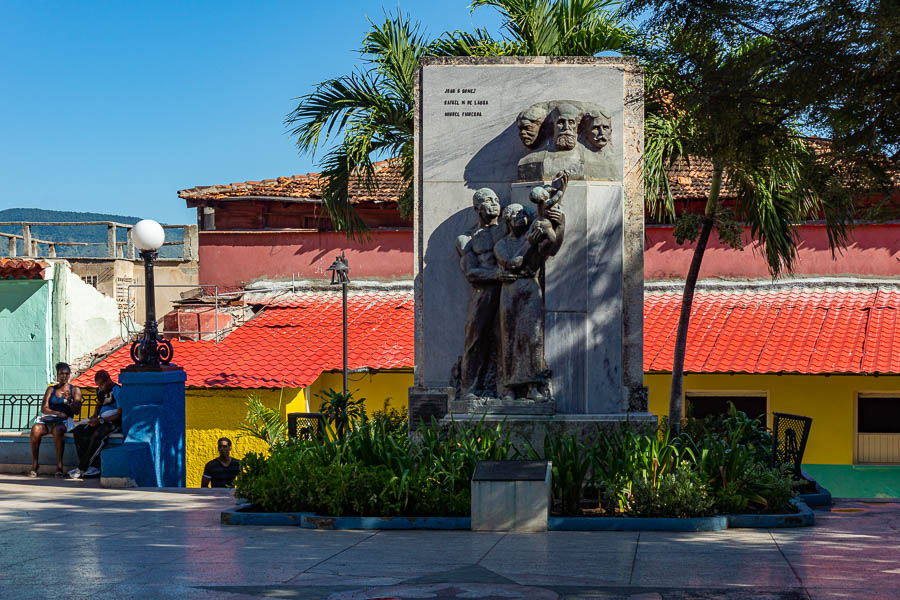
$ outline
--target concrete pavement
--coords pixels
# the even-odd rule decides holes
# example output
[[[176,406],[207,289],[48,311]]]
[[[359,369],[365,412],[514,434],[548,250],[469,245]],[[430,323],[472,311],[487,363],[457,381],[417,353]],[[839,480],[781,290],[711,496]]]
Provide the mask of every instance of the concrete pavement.
[[[218,513],[235,502],[227,490],[109,490],[94,484],[0,475],[0,598],[295,598],[349,600],[383,598],[572,598],[633,599],[865,599],[900,598],[900,503],[840,502],[831,513],[817,513],[817,527],[792,530],[730,530],[706,533],[554,532],[543,534],[515,534],[426,531],[320,531],[286,528],[220,526]]]

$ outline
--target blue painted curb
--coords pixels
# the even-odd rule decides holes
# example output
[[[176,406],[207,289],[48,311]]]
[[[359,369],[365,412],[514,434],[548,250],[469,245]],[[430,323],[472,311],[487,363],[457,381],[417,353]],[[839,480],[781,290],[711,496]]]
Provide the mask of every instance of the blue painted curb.
[[[553,531],[665,531],[692,532],[725,530],[728,526],[728,519],[724,514],[710,517],[688,518],[648,518],[626,517],[548,517],[548,530]]]
[[[358,530],[404,530],[419,529],[442,530],[470,530],[472,520],[468,517],[334,517],[305,514],[302,518],[302,528],[337,530],[351,529]]]
[[[762,514],[722,515],[694,518],[579,517],[548,517],[548,531],[663,531],[686,532],[717,531],[729,528],[783,528],[811,526],[815,524],[815,513],[801,500],[791,500],[800,509],[798,513],[766,515]],[[470,530],[470,517],[331,517],[302,512],[282,513],[242,512],[253,505],[241,504],[230,510],[221,511],[221,523],[231,525],[276,526],[293,526],[308,529],[337,530],[407,530],[420,529],[443,530]]]
[[[804,478],[815,484],[816,492],[804,494],[799,494],[799,499],[810,507],[827,507],[833,504],[832,496],[828,490],[819,484],[817,480],[804,471],[800,471]]]
[[[427,529],[438,530],[469,530],[471,521],[470,517],[337,517],[323,516],[305,512],[267,513],[261,512],[245,512],[252,504],[240,504],[229,510],[221,511],[221,523],[230,525],[277,526],[294,526],[309,529],[318,529],[341,530],[347,529],[372,530]]]
[[[792,503],[799,508],[799,512],[791,514],[750,514],[728,515],[728,528],[787,528],[811,526],[815,524],[815,514],[802,500],[792,499]]]
[[[301,526],[303,516],[309,514],[300,512],[286,513],[244,512],[241,509],[248,509],[253,506],[249,503],[236,505],[233,509],[222,511],[221,516],[221,523],[229,525],[279,526]]]

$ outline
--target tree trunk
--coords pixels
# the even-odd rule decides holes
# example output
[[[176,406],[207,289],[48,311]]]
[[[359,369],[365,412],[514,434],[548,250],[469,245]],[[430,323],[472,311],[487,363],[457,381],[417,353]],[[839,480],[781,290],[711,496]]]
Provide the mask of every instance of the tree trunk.
[[[685,283],[675,343],[669,406],[669,430],[676,434],[681,432],[681,417],[683,410],[683,379],[687,337],[695,289],[703,257],[715,220],[722,178],[722,168],[714,164],[710,193],[701,230],[699,235]]]

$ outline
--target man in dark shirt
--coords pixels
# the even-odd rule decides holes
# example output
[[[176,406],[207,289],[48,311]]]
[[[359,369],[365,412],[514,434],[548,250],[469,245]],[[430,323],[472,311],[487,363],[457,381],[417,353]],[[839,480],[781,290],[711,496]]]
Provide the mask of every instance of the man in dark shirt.
[[[94,381],[97,388],[97,402],[94,414],[87,423],[83,423],[73,429],[74,442],[79,459],[79,466],[68,473],[72,479],[80,479],[84,477],[98,477],[101,473],[99,468],[100,454],[109,435],[120,427],[122,410],[117,404],[117,400],[122,388],[112,380],[108,372],[100,369],[95,375]]]
[[[240,461],[230,457],[231,446],[231,442],[227,437],[223,437],[218,440],[219,457],[218,457],[206,463],[202,477],[201,487],[207,487],[220,488],[231,487],[235,478],[240,471]]]

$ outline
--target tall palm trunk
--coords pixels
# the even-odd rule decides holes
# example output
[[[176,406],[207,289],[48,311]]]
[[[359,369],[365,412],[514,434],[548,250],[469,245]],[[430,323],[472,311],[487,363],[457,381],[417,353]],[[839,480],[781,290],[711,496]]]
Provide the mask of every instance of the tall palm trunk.
[[[698,238],[685,284],[675,343],[669,406],[669,429],[675,433],[680,433],[683,407],[683,380],[687,335],[695,289],[703,257],[715,220],[721,186],[723,168],[714,164],[710,192],[700,233]]]

